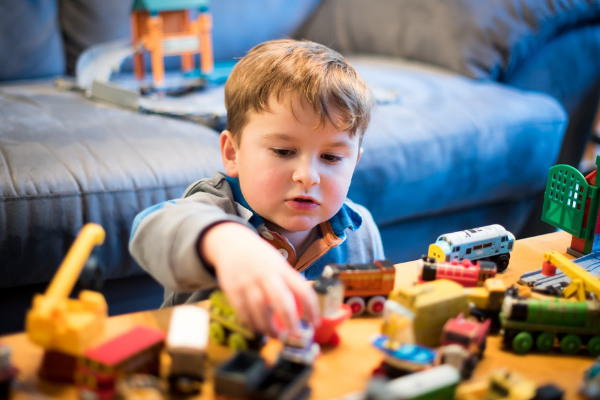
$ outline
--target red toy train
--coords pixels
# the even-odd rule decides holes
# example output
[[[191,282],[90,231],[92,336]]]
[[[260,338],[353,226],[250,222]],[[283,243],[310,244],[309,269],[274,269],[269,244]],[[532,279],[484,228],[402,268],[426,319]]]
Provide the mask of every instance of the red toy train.
[[[456,259],[450,262],[438,262],[432,257],[423,256],[418,262],[421,270],[419,277],[419,283],[441,279],[448,279],[460,284],[465,287],[471,287],[482,286],[485,280],[490,278],[494,278],[496,274],[496,266],[494,262],[478,260],[474,264],[471,260],[466,259],[459,263]]]

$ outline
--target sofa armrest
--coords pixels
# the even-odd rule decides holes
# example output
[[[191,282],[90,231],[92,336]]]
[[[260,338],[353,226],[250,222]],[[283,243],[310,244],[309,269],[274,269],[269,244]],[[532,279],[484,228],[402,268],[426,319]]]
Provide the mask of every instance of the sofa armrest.
[[[438,65],[475,79],[499,80],[503,74],[509,74],[525,59],[546,43],[566,30],[600,20],[600,3],[593,0],[575,0],[571,1],[555,0],[457,0],[453,1],[437,0],[374,0],[366,2],[362,0],[325,0],[308,21],[301,27],[296,36],[325,44],[343,53],[367,53],[400,57]]]

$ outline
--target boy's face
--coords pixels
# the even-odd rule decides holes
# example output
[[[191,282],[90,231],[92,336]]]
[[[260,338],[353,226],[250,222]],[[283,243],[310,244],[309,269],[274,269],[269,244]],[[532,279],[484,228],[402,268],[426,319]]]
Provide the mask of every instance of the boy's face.
[[[329,120],[322,126],[318,126],[318,118],[312,109],[296,98],[293,104],[294,112],[290,109],[289,97],[284,96],[281,102],[271,99],[269,103],[270,112],[259,114],[251,112],[243,129],[239,147],[228,130],[222,133],[221,146],[224,164],[228,175],[239,178],[244,197],[254,211],[272,223],[284,233],[309,230],[334,216],[340,209],[346,197],[354,170],[362,152],[358,133],[352,137],[346,132],[337,130]]]

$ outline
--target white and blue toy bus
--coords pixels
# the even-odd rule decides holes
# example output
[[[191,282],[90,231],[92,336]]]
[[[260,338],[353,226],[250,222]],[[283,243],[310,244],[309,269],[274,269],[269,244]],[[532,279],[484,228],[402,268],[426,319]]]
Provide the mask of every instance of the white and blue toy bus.
[[[513,248],[515,236],[500,225],[495,224],[487,226],[441,235],[434,243],[429,246],[428,257],[431,257],[441,262],[450,262],[454,260],[460,262],[466,259],[474,260],[488,259],[496,264],[497,272],[504,272],[508,266],[510,257],[510,252]]]

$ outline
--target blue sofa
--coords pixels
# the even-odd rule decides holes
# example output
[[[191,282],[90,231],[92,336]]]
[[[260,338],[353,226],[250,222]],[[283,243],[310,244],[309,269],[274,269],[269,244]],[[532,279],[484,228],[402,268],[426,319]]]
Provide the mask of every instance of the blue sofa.
[[[263,40],[292,36],[320,41],[343,52],[376,93],[378,105],[363,143],[365,151],[354,176],[348,197],[370,209],[382,233],[386,254],[395,263],[417,258],[439,234],[499,222],[518,237],[543,232],[536,209],[549,167],[559,161],[577,165],[588,137],[598,101],[600,78],[600,8],[591,1],[530,1],[526,0],[435,2],[424,8],[419,0],[361,2],[357,0],[247,1],[224,0],[213,2],[215,60],[227,62]],[[0,144],[0,316],[0,332],[20,330],[33,293],[44,290],[84,222],[99,222],[107,232],[106,243],[95,251],[106,267],[104,292],[112,314],[159,307],[163,290],[138,267],[127,251],[132,218],[146,207],[181,195],[188,184],[221,168],[217,131],[189,121],[144,114],[89,100],[82,92],[58,90],[48,78],[72,72],[78,53],[96,43],[128,36],[128,2],[101,0],[40,1],[0,3]],[[215,86],[207,100],[218,101],[220,88]]]

